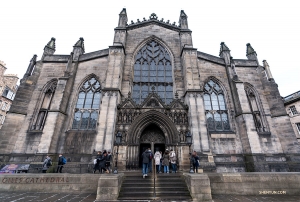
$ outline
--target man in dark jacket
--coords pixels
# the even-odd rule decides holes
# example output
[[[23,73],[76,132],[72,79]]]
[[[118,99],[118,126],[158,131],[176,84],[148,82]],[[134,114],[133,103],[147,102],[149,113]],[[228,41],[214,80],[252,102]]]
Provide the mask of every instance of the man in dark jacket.
[[[150,161],[150,153],[148,149],[146,149],[145,152],[142,153],[143,171],[142,169],[143,174],[143,178],[145,178],[146,175],[147,177],[149,163]]]
[[[107,173],[109,173],[109,171],[105,168],[107,157],[107,153],[105,149],[102,155],[99,159],[99,165],[101,173],[104,171]]]
[[[62,154],[59,154],[58,165],[57,169],[57,173],[62,173],[62,169],[64,164],[63,163],[63,158]]]

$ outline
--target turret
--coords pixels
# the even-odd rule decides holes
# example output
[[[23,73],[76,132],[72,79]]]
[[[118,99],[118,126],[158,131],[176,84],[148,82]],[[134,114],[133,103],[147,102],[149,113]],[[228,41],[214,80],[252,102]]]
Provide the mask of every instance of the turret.
[[[77,41],[73,47],[73,60],[76,61],[78,60],[80,55],[81,55],[85,52],[84,47],[84,40],[81,36],[80,39]]]
[[[53,55],[56,49],[55,48],[55,41],[56,39],[52,37],[51,39],[47,44],[44,49],[44,54],[43,52],[42,61],[46,55]]]

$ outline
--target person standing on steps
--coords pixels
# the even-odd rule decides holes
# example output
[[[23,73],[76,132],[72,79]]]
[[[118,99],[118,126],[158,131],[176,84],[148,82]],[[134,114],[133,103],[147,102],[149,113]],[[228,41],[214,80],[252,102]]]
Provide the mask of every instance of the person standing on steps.
[[[112,156],[110,151],[108,151],[108,153],[106,157],[106,164],[105,165],[107,170],[111,172],[112,172],[111,168],[111,164]]]
[[[161,153],[158,151],[156,151],[154,155],[154,159],[156,167],[156,172],[159,173],[160,171],[161,157],[162,159]]]
[[[154,155],[153,154],[150,148],[148,148],[149,156],[150,154],[149,160],[150,160],[148,165],[148,169],[149,173],[152,173],[152,160]]]
[[[170,161],[169,156],[169,151],[170,150],[166,149],[165,153],[164,153],[162,158],[163,160],[162,159],[162,164],[164,167],[164,173],[169,173],[169,165]]]
[[[93,173],[97,173],[96,172],[98,169],[99,173],[101,173],[100,169],[100,165],[98,164],[100,164],[100,160],[99,160],[102,156],[102,152],[100,151],[99,150],[95,159],[95,165],[94,163]]]
[[[171,148],[170,153],[170,161],[172,168],[172,173],[176,173],[177,171],[177,164],[176,166],[177,162],[175,151],[174,152]]]
[[[99,159],[100,163],[99,161],[100,173],[103,173],[103,170],[105,173],[109,173],[109,169],[108,171],[105,167],[107,159],[107,154],[106,150],[104,150],[101,157]]]
[[[62,154],[59,154],[58,165],[57,169],[57,173],[62,173],[62,169],[64,164],[66,163],[65,160],[65,156],[64,158]]]
[[[142,166],[143,178],[145,178],[147,176],[149,163],[150,161],[150,153],[148,149],[146,149],[142,154],[142,161],[143,165]]]
[[[192,155],[191,160],[193,167],[194,173],[198,173],[199,161],[199,156],[198,156],[196,151],[194,151]]]
[[[51,165],[52,167],[52,161],[50,157],[48,156],[50,155],[47,155],[43,163],[42,173],[46,173],[46,172]]]

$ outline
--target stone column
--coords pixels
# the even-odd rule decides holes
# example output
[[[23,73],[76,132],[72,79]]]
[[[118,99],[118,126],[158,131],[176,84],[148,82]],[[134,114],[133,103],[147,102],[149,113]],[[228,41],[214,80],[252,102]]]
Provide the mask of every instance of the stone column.
[[[105,88],[103,90],[103,94],[102,101],[99,118],[99,123],[98,132],[96,137],[95,148],[97,150],[101,150],[105,149],[108,150],[112,150],[114,142],[115,130],[115,124],[117,116],[117,105],[119,104],[121,96],[120,91],[123,72],[124,62],[124,57],[125,55],[124,48],[121,44],[116,46],[110,46],[109,51],[108,68],[106,74]]]

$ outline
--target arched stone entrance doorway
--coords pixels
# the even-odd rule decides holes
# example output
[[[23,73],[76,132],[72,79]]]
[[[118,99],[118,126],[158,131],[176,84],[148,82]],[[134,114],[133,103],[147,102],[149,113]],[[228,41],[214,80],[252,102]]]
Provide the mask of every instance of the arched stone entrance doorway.
[[[157,125],[152,123],[152,124],[149,125],[144,129],[140,138],[140,145],[139,149],[140,153],[139,158],[139,165],[141,168],[142,164],[142,160],[141,156],[144,151],[149,148],[150,148],[153,154],[157,151],[165,152],[165,137],[163,131]]]

